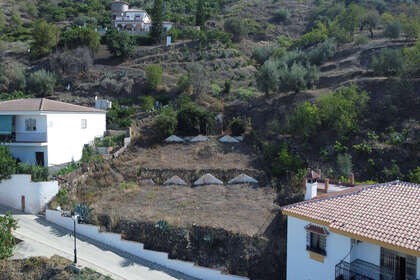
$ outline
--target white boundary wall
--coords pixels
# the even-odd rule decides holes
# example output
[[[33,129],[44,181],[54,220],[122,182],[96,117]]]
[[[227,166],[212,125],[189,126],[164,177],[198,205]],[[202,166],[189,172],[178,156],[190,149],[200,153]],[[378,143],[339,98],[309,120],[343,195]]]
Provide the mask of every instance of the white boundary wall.
[[[168,258],[168,253],[160,252],[144,249],[144,245],[141,243],[121,239],[121,235],[107,232],[99,232],[99,227],[91,225],[79,224],[77,226],[77,233],[112,247],[149,261],[194,277],[205,280],[244,280],[249,278],[231,275],[226,275],[217,270],[198,266],[191,262],[187,262],[178,260],[173,260]],[[73,230],[74,221],[69,217],[65,217],[61,216],[61,212],[53,210],[46,210],[46,216],[47,220],[69,230]]]
[[[2,180],[0,183],[0,204],[17,209],[22,210],[22,196],[25,196],[25,212],[28,213],[36,214],[42,211],[50,200],[58,193],[59,187],[57,181],[39,182],[31,182],[31,175],[26,175],[20,174],[18,175],[12,175],[10,179]]]

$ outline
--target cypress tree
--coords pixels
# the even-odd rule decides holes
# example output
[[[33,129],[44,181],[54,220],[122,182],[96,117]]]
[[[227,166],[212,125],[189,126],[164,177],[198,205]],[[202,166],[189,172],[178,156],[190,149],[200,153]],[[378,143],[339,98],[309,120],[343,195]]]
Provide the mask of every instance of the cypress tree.
[[[151,32],[150,34],[152,38],[155,42],[160,43],[162,40],[164,31],[163,24],[163,0],[155,0],[154,3],[151,13],[152,23]]]
[[[205,0],[198,0],[197,6],[196,17],[196,26],[201,26],[199,27],[203,28],[206,20],[205,7]]]

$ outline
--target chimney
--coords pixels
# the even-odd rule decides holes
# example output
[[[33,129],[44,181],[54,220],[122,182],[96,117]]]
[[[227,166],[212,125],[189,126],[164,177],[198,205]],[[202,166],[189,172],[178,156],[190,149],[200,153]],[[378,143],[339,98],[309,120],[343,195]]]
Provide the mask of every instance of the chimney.
[[[321,169],[317,169],[317,173],[319,177],[320,179],[321,177]]]
[[[306,181],[306,189],[305,200],[309,200],[317,196],[317,181],[314,179],[309,179],[309,177]]]
[[[97,95],[96,97],[95,95],[95,101],[99,100],[98,99]]]
[[[355,183],[354,173],[351,173],[349,178],[350,180],[350,184],[354,185]]]
[[[325,193],[328,193],[329,183],[329,179],[327,178],[325,178]]]

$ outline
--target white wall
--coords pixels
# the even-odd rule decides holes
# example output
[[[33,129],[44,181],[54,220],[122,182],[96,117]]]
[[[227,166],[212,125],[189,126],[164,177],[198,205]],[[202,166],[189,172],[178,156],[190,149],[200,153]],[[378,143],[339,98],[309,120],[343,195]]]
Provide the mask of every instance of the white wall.
[[[122,240],[119,234],[99,232],[98,227],[90,225],[78,224],[77,229],[78,234],[80,234],[108,245],[112,247],[126,252],[144,259],[183,273],[204,280],[243,280],[247,278],[237,276],[221,274],[218,270],[197,266],[190,262],[168,259],[168,254],[166,253],[149,250],[145,249],[142,243],[130,241]],[[61,216],[60,212],[53,210],[46,210],[46,216],[47,220],[63,227],[69,230],[73,230],[73,220],[70,218]]]
[[[38,152],[44,152],[44,162],[47,167],[48,165],[48,151],[47,146],[29,145],[21,145],[12,143],[8,145],[10,149],[10,151],[13,157],[18,159],[22,161],[22,162],[26,162],[32,165],[36,164],[36,158],[35,153]]]
[[[12,175],[11,179],[0,181],[0,204],[8,206],[17,209],[22,210],[22,196],[25,196],[25,212],[28,213],[36,214],[42,211],[50,200],[58,193],[59,187],[57,181],[41,182],[31,182],[31,175]]]
[[[420,257],[417,257],[417,270],[416,268],[417,272],[417,276],[416,276],[419,280],[420,278]]]
[[[349,253],[351,245],[351,240],[347,237],[330,232],[326,239],[326,255],[324,258],[324,263],[319,262],[310,258],[309,253],[306,249],[306,231],[304,227],[311,223],[289,216],[288,215],[287,242],[287,280],[331,280],[335,279],[335,266]],[[349,262],[349,256],[344,260]]]
[[[370,243],[363,242],[359,242],[358,244],[353,247],[351,254],[351,261],[353,261],[357,259],[360,259],[365,261],[379,266],[380,264],[380,255],[381,247]]]
[[[82,155],[83,146],[93,141],[97,137],[103,136],[106,129],[106,114],[105,113],[48,113],[47,117],[48,129],[48,162],[49,166],[70,162],[73,160],[76,161],[80,160]],[[87,119],[87,128],[83,130],[81,124],[83,119]]]

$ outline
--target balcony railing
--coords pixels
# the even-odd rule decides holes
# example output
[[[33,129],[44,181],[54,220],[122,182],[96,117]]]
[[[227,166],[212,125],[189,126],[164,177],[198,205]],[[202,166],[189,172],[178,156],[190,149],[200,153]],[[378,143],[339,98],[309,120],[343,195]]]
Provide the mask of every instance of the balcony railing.
[[[335,279],[338,280],[397,280],[392,272],[385,268],[358,259],[350,263],[343,261],[336,265],[335,270]]]
[[[47,133],[45,132],[16,132],[14,136],[13,138],[12,136],[12,142],[24,142],[34,143],[47,142]]]

